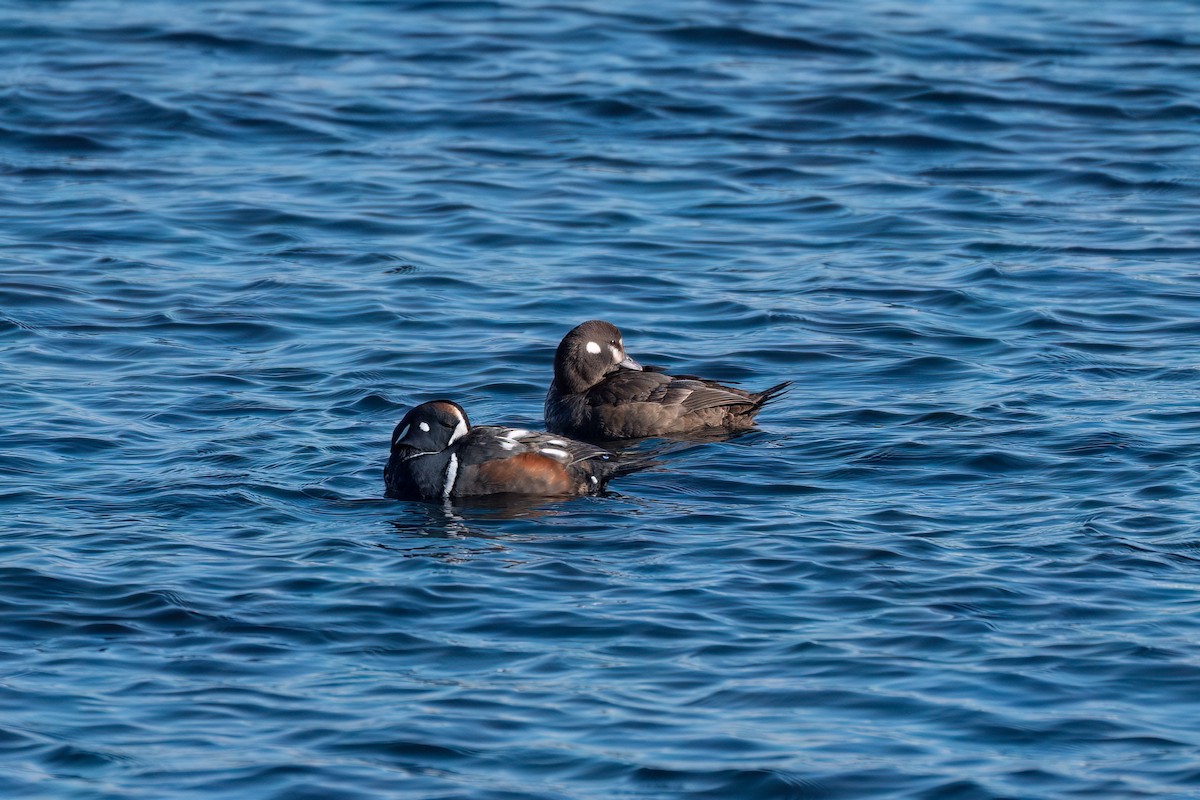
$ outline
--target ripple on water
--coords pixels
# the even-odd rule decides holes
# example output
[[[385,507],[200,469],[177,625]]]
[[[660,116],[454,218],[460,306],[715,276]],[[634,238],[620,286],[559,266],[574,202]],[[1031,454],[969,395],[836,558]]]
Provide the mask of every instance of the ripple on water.
[[[489,798],[1183,796],[1197,788],[1196,457],[1196,195],[1191,9],[1165,2],[1138,10],[1002,2],[936,9],[808,4],[630,6],[291,2],[282,10],[214,0],[196,4],[25,4],[0,29],[0,209],[8,222],[0,239],[0,587],[0,795],[15,797],[458,797]],[[795,381],[746,436],[633,445],[660,462],[596,498],[431,506],[382,499],[381,471],[391,427],[411,404],[440,395],[462,400],[474,420],[538,428],[557,338],[588,317],[615,320],[636,359],[753,388]]]

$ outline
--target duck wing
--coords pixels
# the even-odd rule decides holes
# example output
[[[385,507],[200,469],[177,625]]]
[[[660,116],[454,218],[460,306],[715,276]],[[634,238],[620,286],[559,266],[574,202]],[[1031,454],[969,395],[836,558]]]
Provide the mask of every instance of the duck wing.
[[[469,458],[472,462],[511,458],[519,455],[534,454],[547,457],[565,466],[570,466],[581,462],[595,459],[606,460],[612,456],[610,452],[597,446],[565,437],[539,431],[498,426],[484,426],[473,429]]]
[[[609,376],[589,392],[590,405],[616,405],[641,402],[680,407],[684,413],[725,406],[749,405],[754,402],[748,393],[691,376],[671,376],[658,371],[619,371]]]

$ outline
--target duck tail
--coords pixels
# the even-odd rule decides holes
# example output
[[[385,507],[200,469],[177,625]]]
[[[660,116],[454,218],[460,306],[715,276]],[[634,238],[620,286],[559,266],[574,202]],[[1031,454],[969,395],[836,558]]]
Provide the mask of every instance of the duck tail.
[[[656,459],[646,456],[621,456],[605,462],[599,475],[600,484],[599,489],[603,490],[607,488],[607,484],[613,479],[655,467],[661,463]]]
[[[751,413],[756,413],[769,402],[776,398],[786,394],[788,389],[792,386],[793,381],[785,381],[753,395],[753,405],[751,409]]]
[[[619,477],[658,466],[661,462],[654,458],[647,456],[627,456],[617,459],[609,476],[610,478]]]

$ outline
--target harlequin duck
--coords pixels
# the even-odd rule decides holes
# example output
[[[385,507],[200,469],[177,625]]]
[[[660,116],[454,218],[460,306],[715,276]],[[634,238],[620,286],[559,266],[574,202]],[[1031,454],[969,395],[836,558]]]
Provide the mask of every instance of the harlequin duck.
[[[493,426],[472,427],[462,406],[447,400],[434,400],[412,408],[394,429],[389,459],[384,472],[386,495],[397,498],[448,501],[454,498],[494,494],[557,495],[592,495],[600,493],[610,479],[650,465],[646,460],[620,459],[600,447],[540,432]]]
[[[549,431],[594,441],[684,434],[716,429],[735,431],[752,427],[754,416],[770,400],[791,385],[790,380],[755,394],[691,376],[668,376],[657,367],[643,367],[626,354],[621,333],[612,323],[592,319],[571,330],[559,344],[554,361],[554,379],[546,397],[544,414]]]

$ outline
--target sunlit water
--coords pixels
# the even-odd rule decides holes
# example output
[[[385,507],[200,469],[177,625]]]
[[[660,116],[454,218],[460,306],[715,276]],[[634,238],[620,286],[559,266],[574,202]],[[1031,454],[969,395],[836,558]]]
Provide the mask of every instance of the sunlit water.
[[[610,2],[27,2],[0,11],[0,797],[13,798],[461,798],[500,799],[1193,797],[1200,793],[1200,346],[1200,28],[1191,2]],[[412,403],[444,395],[464,403],[476,421],[538,427],[556,341],[574,323],[596,316],[617,322],[635,359],[756,388],[794,379],[794,391],[761,414],[759,430],[725,442],[671,444],[657,469],[622,479],[610,497],[451,509],[382,499],[381,473],[392,426]]]

